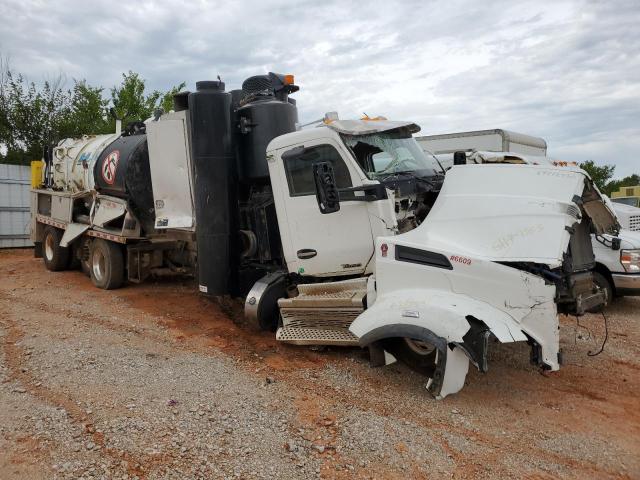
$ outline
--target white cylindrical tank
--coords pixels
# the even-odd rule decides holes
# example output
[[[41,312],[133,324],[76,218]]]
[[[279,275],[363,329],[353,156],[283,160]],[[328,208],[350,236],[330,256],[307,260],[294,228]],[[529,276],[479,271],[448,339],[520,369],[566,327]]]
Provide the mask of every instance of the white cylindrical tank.
[[[118,137],[118,133],[103,135],[85,135],[80,138],[69,138],[61,140],[53,150],[52,169],[53,188],[72,192],[87,191],[94,188],[94,180],[93,175],[94,165],[102,151]]]

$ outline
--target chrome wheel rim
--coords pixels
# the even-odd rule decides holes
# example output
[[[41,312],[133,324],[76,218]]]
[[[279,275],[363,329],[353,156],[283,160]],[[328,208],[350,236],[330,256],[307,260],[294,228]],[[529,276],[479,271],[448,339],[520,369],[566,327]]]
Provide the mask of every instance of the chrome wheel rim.
[[[91,261],[92,263],[92,269],[94,276],[97,281],[102,281],[104,277],[105,273],[106,265],[106,260],[104,255],[101,251],[97,249],[93,253]]]
[[[52,235],[47,235],[46,239],[45,240],[45,254],[46,258],[48,261],[52,261],[54,256],[54,239]]]

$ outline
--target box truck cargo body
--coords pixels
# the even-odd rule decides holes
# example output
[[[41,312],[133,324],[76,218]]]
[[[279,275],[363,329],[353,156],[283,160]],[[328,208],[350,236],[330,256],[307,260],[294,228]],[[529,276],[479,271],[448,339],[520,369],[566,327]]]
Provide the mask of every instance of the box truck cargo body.
[[[510,152],[538,156],[545,156],[547,152],[547,144],[544,139],[502,129],[483,130],[415,137],[422,148],[429,152],[437,155],[442,154],[452,154],[456,151],[464,151],[469,152],[474,150],[500,152]]]

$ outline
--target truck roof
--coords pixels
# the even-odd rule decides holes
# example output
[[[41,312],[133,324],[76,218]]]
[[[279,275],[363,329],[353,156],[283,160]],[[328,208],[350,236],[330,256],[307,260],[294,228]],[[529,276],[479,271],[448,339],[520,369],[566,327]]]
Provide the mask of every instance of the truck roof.
[[[419,131],[420,127],[416,124],[412,122],[400,121],[393,121],[377,119],[345,120],[337,120],[325,122],[313,128],[307,128],[279,136],[273,139],[268,145],[267,150],[272,150],[286,147],[290,145],[322,137],[322,136],[338,138],[337,134],[358,135],[368,135],[396,130],[401,131],[405,131],[408,136]]]
[[[394,130],[406,130],[410,134],[416,133],[420,131],[420,127],[416,124],[412,122],[400,121],[390,121],[382,118],[378,119],[370,119],[367,118],[358,120],[336,120],[325,123],[329,128],[341,133],[351,135],[365,135],[384,132]]]

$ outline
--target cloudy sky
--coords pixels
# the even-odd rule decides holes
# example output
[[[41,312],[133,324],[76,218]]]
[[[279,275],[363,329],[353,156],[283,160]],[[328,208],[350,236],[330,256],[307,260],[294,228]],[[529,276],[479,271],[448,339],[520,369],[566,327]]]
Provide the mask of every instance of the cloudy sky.
[[[589,159],[617,165],[616,177],[640,171],[640,0],[579,1],[409,1],[355,2],[324,0],[270,1],[161,1],[0,0],[0,54],[8,56],[12,67],[37,82],[63,73],[69,80],[85,78],[91,83],[109,87],[119,82],[121,72],[132,70],[141,73],[151,88],[166,89],[185,80],[192,90],[196,81],[221,76],[230,88],[237,88],[246,76],[274,71],[294,74],[302,90],[296,94],[302,121],[311,121],[334,109],[344,118],[366,114],[417,121],[425,134],[492,128],[504,128],[546,138],[551,156],[578,161]]]

